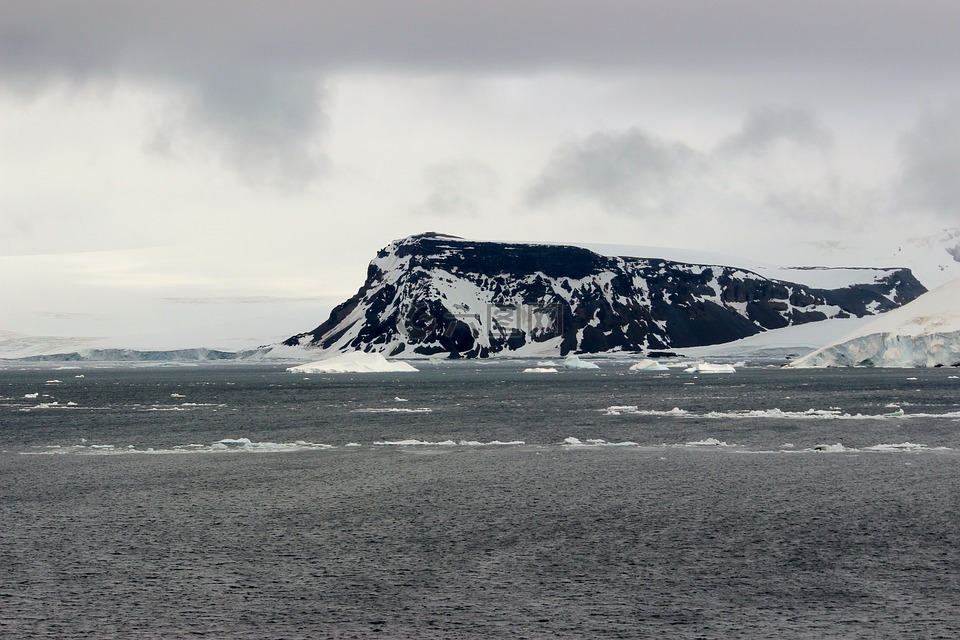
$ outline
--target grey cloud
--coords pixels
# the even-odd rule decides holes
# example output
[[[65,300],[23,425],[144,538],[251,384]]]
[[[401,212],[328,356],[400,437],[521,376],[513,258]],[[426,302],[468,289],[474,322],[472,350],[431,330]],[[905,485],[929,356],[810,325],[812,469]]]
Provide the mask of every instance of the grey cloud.
[[[346,2],[315,0],[236,0],[229,2],[92,0],[85,3],[5,0],[0,4],[5,21],[0,34],[0,60],[31,74],[45,68],[76,74],[128,68],[187,69],[200,65],[240,68],[251,60],[264,61],[275,67],[326,69],[357,67],[522,71],[538,68],[703,69],[757,68],[814,66],[820,69],[857,69],[870,73],[943,73],[960,65],[960,44],[955,36],[956,6],[952,0],[917,0],[908,4],[898,0],[815,0],[787,5],[761,0],[642,2],[634,0],[596,0],[588,5],[577,0],[490,0],[486,2],[451,2],[447,0],[353,0]]]
[[[850,77],[885,88],[921,78],[950,82],[960,73],[960,38],[955,37],[956,7],[954,0],[846,0],[815,0],[787,5],[767,0],[640,2],[633,0],[551,0],[456,2],[445,0],[353,0],[346,2],[315,0],[236,0],[230,2],[95,0],[80,2],[0,0],[0,83],[27,96],[54,82],[134,81],[176,88],[186,97],[187,110],[180,121],[167,122],[154,139],[154,149],[175,143],[178,137],[206,130],[218,145],[221,156],[247,179],[303,185],[320,174],[324,159],[315,152],[323,130],[322,104],[307,86],[333,74],[359,69],[402,73],[525,74],[573,71],[591,74],[682,74],[697,78],[726,73],[780,79],[785,75],[815,78]],[[744,135],[764,135],[761,129]]]
[[[664,192],[686,171],[692,168],[698,157],[696,152],[682,143],[662,141],[638,129],[631,129],[621,133],[605,132],[594,133],[586,138],[567,141],[556,148],[547,164],[527,194],[528,203],[535,205],[547,204],[572,196],[596,200],[608,210],[619,213],[643,214],[658,209]]]
[[[725,138],[712,150],[695,149],[678,140],[665,140],[636,128],[615,132],[596,132],[586,137],[568,140],[558,145],[527,192],[527,203],[538,207],[576,198],[595,202],[610,213],[635,216],[675,216],[684,211],[714,210],[723,213],[745,213],[744,209],[799,220],[834,220],[847,204],[857,209],[871,197],[842,182],[829,154],[833,144],[832,133],[820,124],[814,112],[800,109],[765,109],[753,110],[736,133]],[[791,144],[786,153],[778,143],[783,140]]]
[[[170,109],[148,145],[151,150],[166,153],[179,146],[210,146],[226,165],[235,170],[247,184],[274,186],[283,189],[301,189],[319,176],[326,164],[326,158],[316,147],[316,141],[324,132],[326,121],[322,108],[322,96],[313,78],[302,76],[281,77],[250,73],[242,76],[225,76],[197,85],[183,95],[182,109]]]
[[[798,108],[784,109],[763,108],[751,111],[739,132],[723,141],[718,148],[721,153],[740,154],[744,153],[759,154],[771,147],[775,143],[783,141],[802,146],[808,146],[826,152],[833,144],[832,135],[818,120],[813,111]]]
[[[960,181],[957,176],[960,165],[960,102],[923,115],[908,132],[900,138],[898,147],[902,168],[898,188],[902,204],[907,207],[917,207],[931,211],[955,223],[960,217]]]
[[[417,208],[418,212],[434,215],[446,216],[451,215],[467,215],[474,216],[480,213],[481,203],[497,193],[500,183],[500,177],[497,171],[488,164],[472,158],[466,158],[432,165],[424,171],[424,178],[429,190],[429,194],[423,203]]]

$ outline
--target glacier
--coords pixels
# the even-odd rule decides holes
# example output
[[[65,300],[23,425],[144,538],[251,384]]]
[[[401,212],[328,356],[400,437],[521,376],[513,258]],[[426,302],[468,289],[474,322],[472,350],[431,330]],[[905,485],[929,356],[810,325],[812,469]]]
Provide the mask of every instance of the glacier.
[[[798,368],[835,367],[883,367],[904,368],[950,366],[960,366],[960,278],[951,281],[921,296],[903,307],[889,311],[839,339],[792,362],[787,366]]]

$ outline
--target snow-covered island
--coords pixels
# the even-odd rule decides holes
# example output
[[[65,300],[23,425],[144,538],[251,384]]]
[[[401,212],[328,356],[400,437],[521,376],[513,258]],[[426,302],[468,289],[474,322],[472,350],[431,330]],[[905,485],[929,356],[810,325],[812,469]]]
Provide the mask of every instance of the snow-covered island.
[[[927,291],[907,268],[824,268],[777,271],[774,278],[733,266],[675,262],[658,257],[606,256],[577,246],[477,241],[429,232],[396,240],[379,251],[369,265],[366,281],[355,295],[334,308],[327,319],[312,330],[289,337],[283,344],[327,352],[378,351],[386,356],[476,358],[499,356],[548,358],[579,354],[643,353],[720,344],[783,328],[823,322],[831,319],[873,316],[898,307]]]
[[[537,359],[539,367],[567,370],[595,368],[598,362],[632,359],[631,371],[664,371],[694,362],[741,362],[780,364],[793,360],[795,366],[931,366],[957,364],[955,327],[950,320],[956,292],[941,294],[941,310],[913,314],[898,327],[887,326],[904,314],[888,313],[922,293],[925,285],[940,286],[960,270],[960,229],[949,229],[937,236],[907,239],[898,247],[856,249],[825,241],[810,248],[819,264],[865,264],[871,267],[830,266],[778,267],[736,257],[657,247],[478,242],[436,234],[415,235],[389,244],[370,264],[368,280],[355,296],[339,305],[317,329],[284,340],[275,333],[256,339],[238,336],[220,327],[196,341],[206,348],[194,348],[169,334],[135,333],[109,337],[39,336],[0,330],[0,363],[104,362],[156,366],[244,363],[311,368],[324,372],[342,368],[329,357],[356,351],[381,353],[389,368],[404,367],[395,357],[416,362],[460,357]],[[348,372],[384,370],[384,363],[343,365]]]

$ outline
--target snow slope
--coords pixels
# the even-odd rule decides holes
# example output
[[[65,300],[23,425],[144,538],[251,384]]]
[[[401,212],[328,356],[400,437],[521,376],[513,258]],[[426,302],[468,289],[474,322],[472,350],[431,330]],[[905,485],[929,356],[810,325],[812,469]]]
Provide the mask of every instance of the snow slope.
[[[923,367],[960,365],[960,277],[925,294],[908,304],[877,317],[856,330],[814,352],[791,363],[793,367],[863,366],[874,367]]]

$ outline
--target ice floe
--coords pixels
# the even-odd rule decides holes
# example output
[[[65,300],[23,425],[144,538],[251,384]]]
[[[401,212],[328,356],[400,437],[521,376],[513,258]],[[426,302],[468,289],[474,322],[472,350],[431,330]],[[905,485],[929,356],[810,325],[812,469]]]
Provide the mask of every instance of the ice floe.
[[[384,407],[382,408],[371,407],[373,408],[362,408],[354,409],[350,412],[357,413],[429,413],[433,411],[433,409],[428,407],[410,408]]]
[[[133,445],[121,446],[109,443],[87,444],[85,439],[81,439],[82,444],[69,446],[55,445],[38,447],[33,450],[21,452],[26,455],[62,455],[66,454],[89,455],[131,455],[135,454],[148,455],[239,453],[273,453],[335,449],[334,445],[314,443],[300,440],[287,443],[265,442],[254,441],[248,438],[225,438],[210,444],[194,444],[176,445],[169,447],[137,447]]]
[[[511,446],[524,445],[525,441],[501,441],[497,440],[486,442],[471,440],[455,440],[431,441],[415,439],[391,440],[373,442],[376,446],[417,446],[440,447],[447,447],[462,446],[466,447],[477,446]]]
[[[847,448],[840,443],[836,443],[834,444],[819,444],[814,446],[812,450],[823,452],[845,452],[851,450]]]
[[[562,444],[566,447],[610,447],[639,446],[638,443],[630,441],[614,442],[609,442],[603,439],[593,438],[582,440],[575,437],[566,437]]]
[[[692,441],[685,443],[687,446],[700,447],[726,447],[737,446],[735,445],[731,445],[725,442],[712,437],[709,437],[698,441]]]
[[[557,369],[553,367],[534,367],[530,368],[524,368],[523,373],[547,374],[552,373],[558,373]]]

